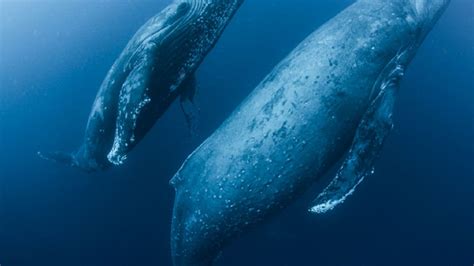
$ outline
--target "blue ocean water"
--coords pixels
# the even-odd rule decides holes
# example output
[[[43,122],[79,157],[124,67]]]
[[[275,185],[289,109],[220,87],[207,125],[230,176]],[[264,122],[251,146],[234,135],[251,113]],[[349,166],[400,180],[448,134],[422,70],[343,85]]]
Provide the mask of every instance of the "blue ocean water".
[[[220,124],[279,61],[310,33],[352,2],[348,0],[273,0],[247,1],[234,18],[215,48],[197,71],[198,88],[197,102],[200,114],[197,136],[191,137],[178,104],[173,105],[152,131],[130,155],[126,165],[100,173],[90,174],[38,159],[36,151],[64,150],[73,151],[80,144],[91,105],[100,84],[111,65],[136,30],[149,18],[169,4],[169,0],[112,1],[0,0],[0,262],[1,266],[32,265],[170,265],[169,230],[174,192],[167,183],[189,153],[217,128]],[[310,202],[325,183],[317,184],[289,208],[267,223],[256,228],[236,241],[225,250],[216,265],[284,266],[341,265],[472,265],[474,260],[474,4],[471,0],[453,0],[451,5],[423,45],[404,78],[395,113],[395,127],[376,166],[376,173],[364,182],[344,204],[324,216],[307,213]]]

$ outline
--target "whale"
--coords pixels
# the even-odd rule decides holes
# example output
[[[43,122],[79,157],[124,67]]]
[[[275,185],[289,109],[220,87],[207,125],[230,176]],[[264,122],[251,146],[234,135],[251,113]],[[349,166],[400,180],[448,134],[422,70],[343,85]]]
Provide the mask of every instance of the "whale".
[[[449,4],[449,0],[359,0],[349,6],[310,35],[291,52],[251,93],[223,123],[217,130],[189,155],[170,182],[176,192],[172,218],[171,243],[173,262],[175,266],[197,266],[212,265],[225,247],[240,235],[269,219],[293,202],[326,174],[331,167],[339,167],[337,174],[329,184],[315,199],[309,208],[312,213],[325,213],[342,202],[351,194],[364,178],[371,175],[376,159],[380,154],[384,142],[393,126],[392,113],[402,77],[421,44]]]
[[[230,20],[242,4],[243,0],[178,0],[173,2],[158,14],[147,21],[135,34],[128,43],[107,74],[98,92],[88,119],[83,142],[76,152],[70,153],[59,152],[39,153],[40,157],[79,168],[87,172],[103,170],[111,166],[123,164],[129,153],[149,131],[156,122],[178,97],[186,119],[192,129],[197,115],[193,103],[196,86],[194,73],[207,54],[214,46]]]

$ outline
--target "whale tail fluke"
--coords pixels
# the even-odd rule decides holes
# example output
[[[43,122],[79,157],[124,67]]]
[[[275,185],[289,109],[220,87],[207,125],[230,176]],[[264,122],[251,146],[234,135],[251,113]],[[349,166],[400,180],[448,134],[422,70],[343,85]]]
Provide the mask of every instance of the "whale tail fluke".
[[[71,153],[60,152],[56,151],[57,152],[49,152],[47,153],[37,152],[37,155],[42,159],[66,165],[73,167],[77,166],[76,162],[75,164],[75,159],[73,154]]]

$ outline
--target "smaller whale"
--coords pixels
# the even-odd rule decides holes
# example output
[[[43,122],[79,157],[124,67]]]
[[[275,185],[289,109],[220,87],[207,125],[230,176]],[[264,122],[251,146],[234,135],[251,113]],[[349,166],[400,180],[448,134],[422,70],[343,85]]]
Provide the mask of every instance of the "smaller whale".
[[[180,97],[180,102],[187,121],[192,124],[196,114],[191,105],[195,92],[194,72],[218,40],[224,29],[244,0],[179,0],[174,2],[140,28],[114,63],[103,82],[95,99],[86,127],[84,140],[79,149],[73,153],[54,152],[50,153],[39,153],[40,157],[79,168],[88,172],[106,169],[112,165],[119,165],[124,162],[128,154],[148,132],[176,98]]]
[[[359,0],[322,26],[305,40],[276,67],[220,127],[188,157],[171,181],[176,191],[171,234],[173,262],[175,266],[210,266],[223,248],[251,227],[263,222],[290,204],[339,161],[346,156],[337,176],[317,198],[310,209],[313,213],[321,213],[331,209],[350,195],[365,176],[370,175],[375,161],[392,126],[392,113],[401,78],[425,38],[448,5],[449,0]]]

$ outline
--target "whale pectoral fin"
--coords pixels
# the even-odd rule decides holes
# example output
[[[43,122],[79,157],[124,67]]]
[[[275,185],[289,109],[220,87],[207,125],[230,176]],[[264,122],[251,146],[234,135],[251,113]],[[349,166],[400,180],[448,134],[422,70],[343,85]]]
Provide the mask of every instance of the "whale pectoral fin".
[[[194,102],[194,98],[196,91],[196,81],[195,77],[193,77],[183,85],[184,87],[180,97],[180,105],[191,133],[191,135],[195,135],[197,130],[198,119],[199,115],[198,116],[199,111]]]
[[[383,89],[372,103],[362,120],[357,130],[351,147],[347,156],[332,182],[318,196],[313,202],[309,211],[315,213],[324,213],[331,210],[336,206],[344,202],[347,197],[351,195],[359,184],[363,181],[365,177],[373,173],[373,168],[375,160],[379,156],[383,143],[393,127],[392,116],[393,109],[396,96],[396,84]]]
[[[145,57],[141,61],[130,73],[122,86],[120,93],[118,107],[118,114],[116,122],[116,127],[114,140],[112,148],[107,157],[110,162],[116,165],[122,164],[125,159],[127,153],[135,141],[135,131],[137,124],[137,120],[143,108],[145,108],[151,101],[149,94],[149,89],[152,66],[151,60]]]

